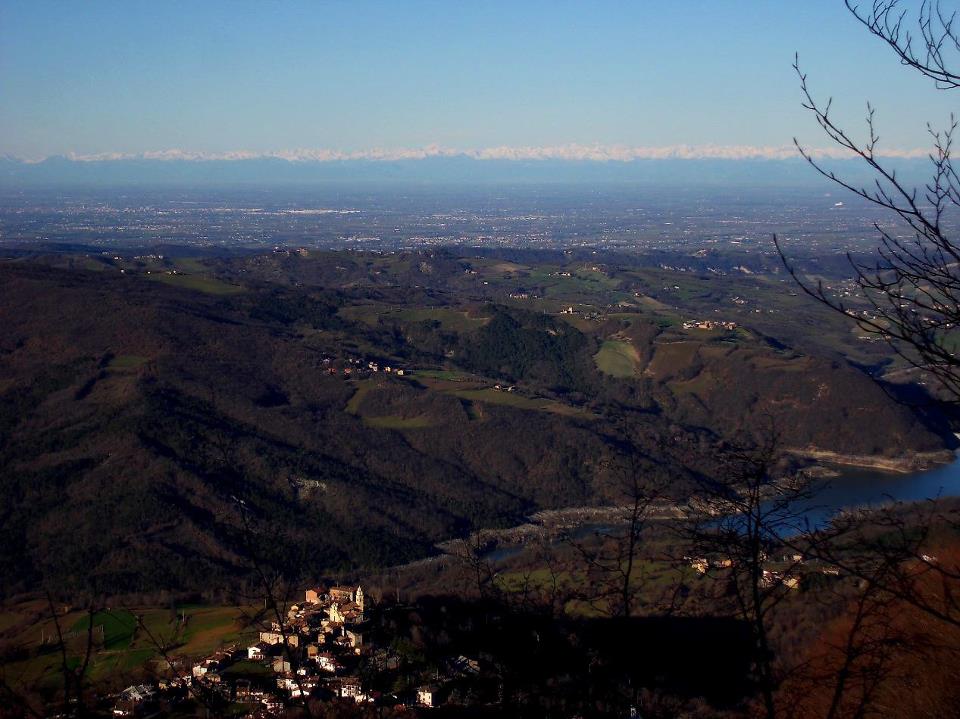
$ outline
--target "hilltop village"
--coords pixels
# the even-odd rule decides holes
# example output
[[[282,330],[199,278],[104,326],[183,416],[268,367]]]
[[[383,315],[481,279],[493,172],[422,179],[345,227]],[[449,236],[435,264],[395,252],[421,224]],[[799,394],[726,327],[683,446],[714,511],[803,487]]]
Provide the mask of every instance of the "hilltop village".
[[[454,654],[436,663],[429,663],[388,630],[397,624],[395,614],[405,608],[391,604],[373,607],[359,586],[318,586],[305,590],[303,603],[289,605],[285,615],[264,622],[251,643],[229,645],[195,661],[169,660],[166,675],[154,682],[130,686],[114,697],[112,715],[119,717],[147,716],[183,705],[195,707],[232,707],[236,717],[268,717],[289,707],[311,702],[427,710],[445,703],[467,704],[483,694],[485,685],[492,699],[496,699],[496,679],[483,670],[481,659]]]
[[[326,704],[333,711],[362,707],[414,716],[443,706],[448,709],[500,705],[506,678],[498,661],[482,652],[472,655],[451,641],[444,656],[431,656],[408,638],[429,630],[420,623],[423,606],[386,601],[372,602],[361,586],[312,586],[303,593],[303,601],[283,608],[267,606],[257,622],[252,622],[248,640],[222,647],[206,656],[190,660],[168,658],[155,682],[132,685],[112,698],[112,715],[118,717],[149,716],[161,711],[231,708],[231,716],[266,719],[295,706]],[[781,586],[784,591],[810,589],[841,577],[838,569],[795,553],[765,559],[760,586],[769,591]],[[733,566],[733,559],[717,556],[684,557],[697,576],[718,578]],[[938,558],[924,555],[923,561],[936,563]]]

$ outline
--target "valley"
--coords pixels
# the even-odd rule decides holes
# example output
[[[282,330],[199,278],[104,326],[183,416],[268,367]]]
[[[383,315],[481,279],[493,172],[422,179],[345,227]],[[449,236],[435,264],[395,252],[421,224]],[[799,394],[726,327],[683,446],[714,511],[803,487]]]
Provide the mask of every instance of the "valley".
[[[4,540],[26,548],[2,567],[8,594],[50,582],[76,590],[141,594],[227,585],[244,576],[241,507],[251,508],[263,526],[280,527],[270,552],[297,559],[304,536],[313,536],[307,571],[357,570],[414,560],[435,553],[434,544],[480,529],[513,526],[539,510],[617,503],[617,468],[628,456],[638,458],[646,481],[666,483],[680,497],[716,464],[710,446],[743,433],[774,428],[799,465],[820,459],[891,468],[950,462],[954,442],[947,418],[895,403],[875,379],[901,366],[879,344],[861,341],[843,321],[784,288],[782,277],[740,279],[650,268],[644,259],[591,253],[473,253],[442,251],[378,253],[283,250],[234,258],[130,257],[117,253],[15,255],[0,265],[3,322],[0,422],[5,432],[0,461],[7,503]],[[51,554],[46,550],[67,525],[75,541]],[[798,341],[794,332],[815,323],[823,329]]]

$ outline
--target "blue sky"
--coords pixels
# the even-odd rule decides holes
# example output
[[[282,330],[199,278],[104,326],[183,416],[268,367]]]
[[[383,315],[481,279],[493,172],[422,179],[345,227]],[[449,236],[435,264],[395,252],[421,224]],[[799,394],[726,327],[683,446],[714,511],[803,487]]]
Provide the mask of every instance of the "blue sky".
[[[586,144],[643,146],[710,145],[783,146],[795,135],[813,145],[826,145],[800,107],[799,89],[790,65],[796,50],[816,90],[837,96],[839,116],[856,122],[869,98],[875,103],[885,146],[906,150],[926,146],[925,121],[946,122],[954,102],[903,67],[849,16],[840,0],[767,1],[501,2],[217,2],[57,2],[0,0],[0,152],[29,158],[62,153],[136,153],[177,148],[203,153],[319,148],[347,151],[439,145],[454,148]]]

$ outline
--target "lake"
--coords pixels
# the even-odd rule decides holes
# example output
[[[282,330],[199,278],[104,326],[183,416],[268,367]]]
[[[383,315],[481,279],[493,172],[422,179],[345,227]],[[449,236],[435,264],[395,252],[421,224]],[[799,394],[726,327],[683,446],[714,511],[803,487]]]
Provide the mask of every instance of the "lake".
[[[813,498],[794,505],[809,522],[811,527],[823,527],[831,517],[841,510],[875,506],[897,501],[911,502],[942,497],[960,496],[960,452],[954,462],[929,470],[910,473],[896,473],[873,469],[836,468],[840,474],[822,482]],[[521,553],[525,549],[522,544],[504,543],[484,555],[485,559],[495,562],[505,560]],[[586,524],[571,531],[571,537],[580,538],[597,533],[602,534],[621,531],[623,527],[592,524]]]
[[[809,505],[807,516],[813,525],[821,526],[834,514],[840,510],[881,505],[893,501],[913,502],[942,497],[960,496],[960,457],[952,463],[928,470],[911,473],[896,473],[867,469],[839,469],[841,475],[826,480],[814,499],[804,503]]]

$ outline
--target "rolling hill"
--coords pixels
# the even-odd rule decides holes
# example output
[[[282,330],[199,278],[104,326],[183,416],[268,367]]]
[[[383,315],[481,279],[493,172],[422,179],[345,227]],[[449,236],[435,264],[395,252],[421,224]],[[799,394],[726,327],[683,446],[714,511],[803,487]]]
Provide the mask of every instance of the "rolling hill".
[[[669,480],[681,494],[712,467],[711,443],[770,421],[789,429],[788,446],[894,458],[944,450],[943,433],[889,397],[869,377],[845,363],[784,350],[749,332],[692,335],[643,310],[594,318],[566,316],[496,294],[517,281],[502,264],[442,255],[327,254],[306,259],[288,253],[227,259],[142,261],[56,255],[0,261],[0,547],[0,583],[6,595],[46,587],[62,593],[147,593],[163,590],[241,591],[254,561],[287,573],[308,574],[399,563],[429,555],[437,542],[478,527],[509,526],[538,509],[619,501],[617,468],[628,454],[638,457],[645,478]],[[568,292],[623,295],[618,279],[594,288],[584,280]]]

